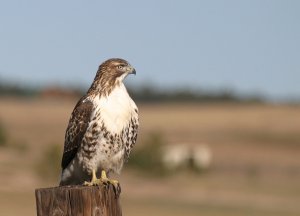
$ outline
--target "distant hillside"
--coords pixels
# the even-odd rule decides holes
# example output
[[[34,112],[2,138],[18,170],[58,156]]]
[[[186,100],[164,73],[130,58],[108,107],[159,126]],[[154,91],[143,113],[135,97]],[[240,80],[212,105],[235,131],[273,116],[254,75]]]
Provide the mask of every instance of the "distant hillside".
[[[0,81],[0,96],[23,96],[21,97],[27,96],[31,97],[37,95],[37,94],[39,91],[38,89],[30,87],[23,87],[19,85],[15,84],[8,83],[1,83]]]
[[[173,102],[180,101],[203,102],[250,102],[261,103],[265,100],[261,97],[256,95],[252,96],[243,97],[239,96],[233,92],[224,90],[225,91],[193,91],[187,88],[175,89],[165,91],[151,87],[142,88],[134,89],[129,88],[129,92],[136,100],[146,102]]]
[[[250,102],[261,103],[265,101],[262,97],[254,95],[254,96],[241,97],[231,91],[226,90],[222,91],[193,91],[187,88],[175,89],[165,91],[154,87],[149,87],[133,88],[135,89],[129,87],[128,90],[130,94],[135,100],[143,102],[175,102],[179,101],[202,102]],[[6,84],[0,83],[0,96],[7,96],[30,97],[57,98],[80,97],[85,93],[85,90],[78,88],[64,88],[56,86],[47,87],[41,88],[36,88],[32,87],[15,85],[11,84]]]

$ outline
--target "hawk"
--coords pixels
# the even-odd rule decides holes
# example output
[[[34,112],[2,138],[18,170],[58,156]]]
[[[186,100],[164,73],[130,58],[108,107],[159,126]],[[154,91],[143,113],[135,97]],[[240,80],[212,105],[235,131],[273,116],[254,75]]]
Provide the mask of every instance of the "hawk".
[[[119,185],[116,180],[110,180],[107,176],[111,173],[115,173],[119,174],[125,161],[128,160],[130,152],[136,142],[138,126],[138,109],[136,105],[129,95],[123,82],[124,78],[130,74],[136,74],[135,70],[127,61],[117,58],[112,58],[104,62],[100,65],[93,82],[86,94],[77,103],[72,113],[66,130],[65,137],[64,150],[61,163],[62,169],[60,185],[76,185],[80,184],[91,185],[95,185],[111,183],[115,186]],[[101,172],[101,178],[97,178]]]

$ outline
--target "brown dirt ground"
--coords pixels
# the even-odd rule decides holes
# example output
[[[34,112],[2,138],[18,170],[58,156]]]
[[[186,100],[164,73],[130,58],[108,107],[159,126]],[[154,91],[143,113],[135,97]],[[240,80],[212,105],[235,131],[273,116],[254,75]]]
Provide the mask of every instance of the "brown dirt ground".
[[[180,172],[168,177],[159,178],[144,176],[137,171],[130,170],[125,167],[120,179],[122,186],[122,206],[124,215],[162,215],[166,216],[183,215],[228,215],[232,216],[249,215],[292,215],[300,215],[300,107],[284,105],[196,104],[139,104],[141,125],[137,146],[150,132],[160,132],[168,143],[180,143],[190,145],[197,145],[204,142],[210,147],[213,154],[213,161],[211,167],[206,173],[199,175],[188,172]],[[76,102],[73,100],[0,98],[0,119],[8,135],[8,147],[0,147],[0,215],[35,215],[34,188],[52,186],[58,183],[56,179],[38,176],[36,168],[44,156],[45,149],[54,144],[62,147],[65,129],[67,125],[69,116]]]

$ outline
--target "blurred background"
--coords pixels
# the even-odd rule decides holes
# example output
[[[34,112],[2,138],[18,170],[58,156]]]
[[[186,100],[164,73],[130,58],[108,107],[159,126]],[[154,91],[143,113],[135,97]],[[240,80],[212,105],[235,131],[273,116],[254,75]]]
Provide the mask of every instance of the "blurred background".
[[[267,0],[259,1],[191,1],[140,1],[136,0],[103,2],[97,1],[59,1],[43,2],[35,0],[21,1],[12,0],[0,2],[0,203],[1,215],[35,215],[34,188],[51,187],[58,184],[65,130],[71,113],[77,101],[88,89],[101,62],[112,57],[120,57],[129,61],[137,69],[137,75],[127,77],[126,84],[131,95],[140,109],[140,128],[137,144],[119,179],[122,187],[121,202],[124,215],[152,215],[171,216],[182,215],[229,216],[254,215],[259,216],[300,215],[300,60],[300,1]]]

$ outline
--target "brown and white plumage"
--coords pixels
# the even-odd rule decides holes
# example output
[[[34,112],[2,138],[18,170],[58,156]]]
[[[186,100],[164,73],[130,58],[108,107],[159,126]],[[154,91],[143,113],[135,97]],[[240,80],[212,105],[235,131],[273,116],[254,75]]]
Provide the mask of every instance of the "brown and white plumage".
[[[91,179],[93,170],[99,174],[101,171],[117,173],[121,171],[123,164],[128,158],[131,150],[135,143],[137,138],[138,120],[138,108],[128,94],[122,80],[129,74],[135,73],[134,68],[126,61],[122,59],[109,59],[100,65],[94,80],[86,95],[81,98],[75,107],[73,111],[66,131],[64,149],[62,160],[62,172],[60,185],[64,185],[81,184]]]

